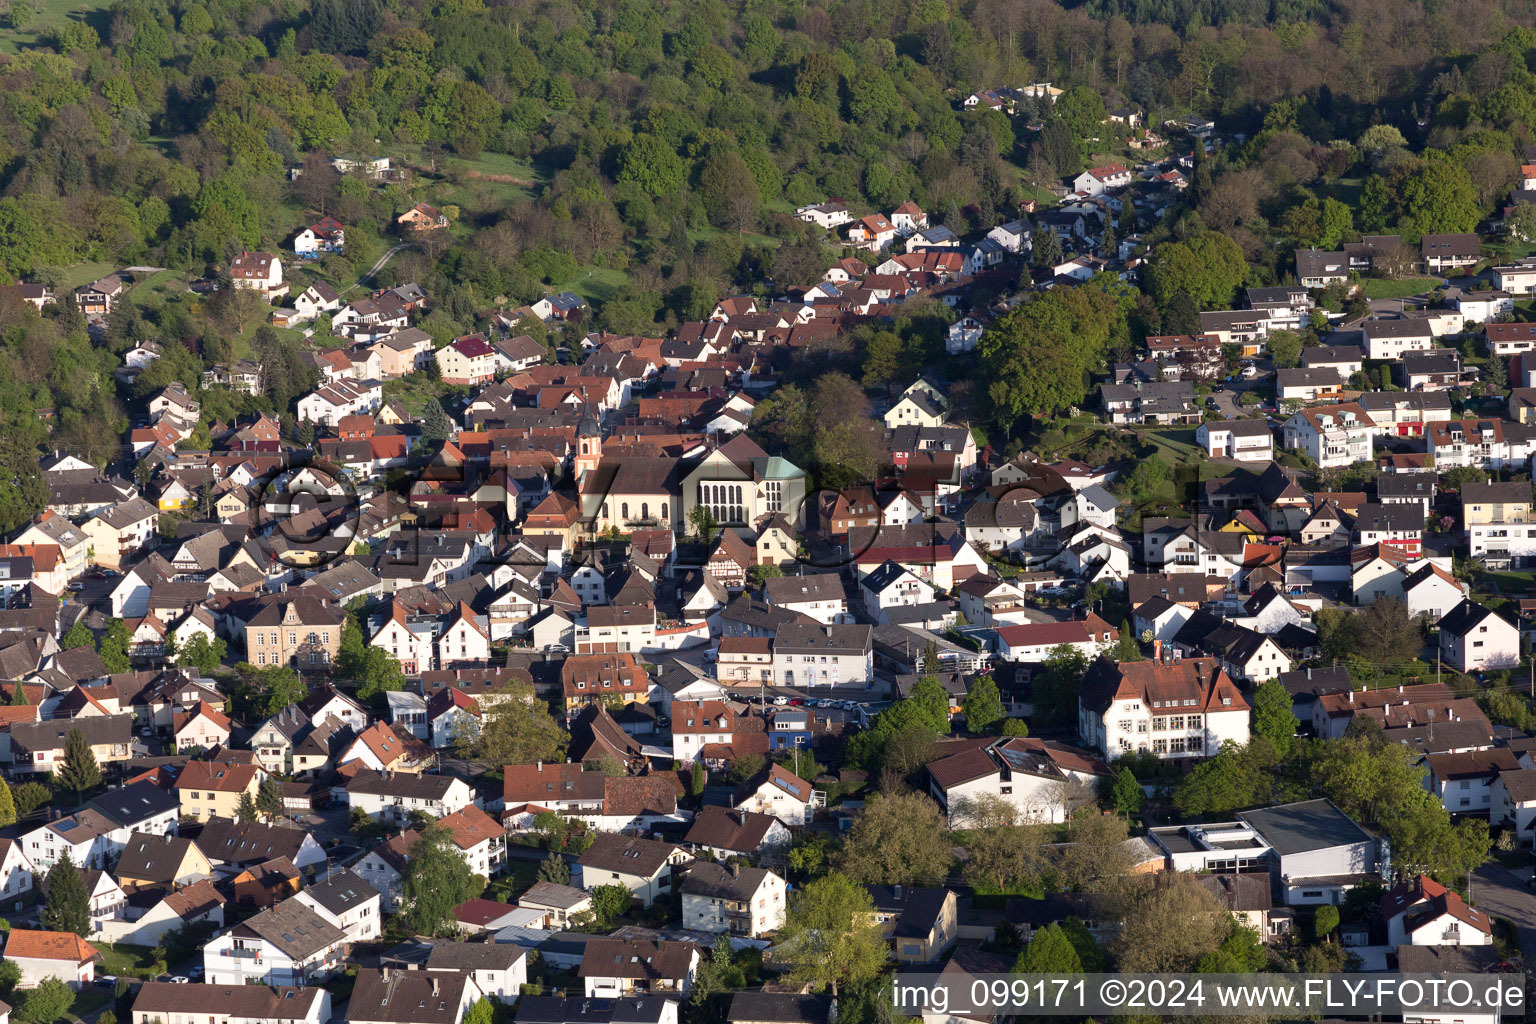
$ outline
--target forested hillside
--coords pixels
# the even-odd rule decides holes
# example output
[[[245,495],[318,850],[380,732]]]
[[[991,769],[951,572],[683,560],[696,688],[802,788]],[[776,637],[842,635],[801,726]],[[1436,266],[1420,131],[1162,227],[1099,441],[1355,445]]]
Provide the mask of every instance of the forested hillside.
[[[1074,399],[1105,346],[1189,319],[1188,281],[1198,279],[1196,302],[1230,302],[1233,287],[1281,280],[1289,245],[1329,244],[1355,230],[1470,230],[1507,188],[1536,119],[1536,36],[1532,3],[1457,0],[1441,3],[1091,3],[1069,8],[1043,0],[810,3],[484,3],[480,0],[120,1],[94,10],[11,0],[0,45],[0,276],[71,289],[121,265],[213,278],[238,249],[276,248],[321,213],[348,224],[348,252],[323,261],[325,278],[350,286],[390,248],[394,216],[425,198],[457,220],[452,230],[392,259],[377,282],[420,281],[436,301],[425,326],[442,345],[497,302],[526,303],[553,287],[578,288],[605,330],[654,333],[705,315],[720,295],[813,281],[838,253],[789,214],[796,206],[838,196],[861,213],[913,200],[962,235],[1015,217],[1019,203],[1097,159],[1133,157],[1104,130],[1106,109],[1131,103],[1154,124],[1194,112],[1250,139],[1198,164],[1190,190],[1159,220],[1138,204],[1116,226],[1200,245],[1207,230],[1235,241],[1247,263],[1220,271],[1168,245],[1143,282],[1150,295],[1122,290],[1073,353],[1066,388],[1043,397],[1002,389],[983,410],[1003,425]],[[99,463],[115,452],[130,400],[175,377],[195,387],[203,365],[258,351],[275,367],[263,397],[220,395],[216,416],[286,404],[309,385],[290,334],[257,327],[265,312],[241,296],[142,286],[95,344],[67,304],[36,319],[10,310],[0,365],[5,441],[21,479],[52,418],[50,444],[78,449]],[[1066,90],[1054,105],[1028,99],[1015,115],[961,105],[971,91],[1047,80]],[[109,376],[122,351],[147,338],[180,342],[124,396]],[[334,171],[330,156],[389,154],[410,176],[384,185]],[[994,355],[1001,379],[1038,359],[1047,330]],[[1233,250],[1211,242],[1205,256],[1230,263]],[[861,348],[841,356],[857,372]]]

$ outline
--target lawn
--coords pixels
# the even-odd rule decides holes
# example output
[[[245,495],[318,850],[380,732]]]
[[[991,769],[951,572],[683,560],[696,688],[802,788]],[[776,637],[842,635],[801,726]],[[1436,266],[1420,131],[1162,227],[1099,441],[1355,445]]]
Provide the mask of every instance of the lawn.
[[[119,269],[117,264],[99,262],[85,262],[63,269],[56,284],[56,291],[60,293],[73,290],[84,285],[92,283]]]
[[[9,22],[0,32],[0,52],[14,54],[22,49],[38,45],[41,40],[69,19],[89,21],[103,39],[107,34],[107,11],[110,6],[109,0],[96,0],[90,3],[77,0],[33,0],[35,15],[25,30],[19,30],[9,27]]]
[[[148,977],[160,972],[156,968],[164,968],[154,959],[152,947],[124,944],[109,944],[97,942],[93,944],[103,958],[98,966],[98,973],[120,977]]]
[[[1441,285],[1441,279],[1430,277],[1413,277],[1400,279],[1382,279],[1374,278],[1364,279],[1361,283],[1362,292],[1367,299],[1382,299],[1403,298],[1423,294]]]
[[[98,988],[83,988],[77,993],[69,1012],[78,1018],[83,1018],[103,1007],[112,1003],[115,999],[115,995],[112,989]]]
[[[579,272],[577,276],[554,287],[550,291],[571,291],[593,305],[599,307],[618,292],[629,284],[629,276],[625,271],[610,268],[592,267]]]
[[[1196,430],[1192,428],[1169,428],[1165,429],[1136,431],[1139,437],[1157,447],[1162,455],[1175,465],[1196,461],[1200,450],[1195,441]]]

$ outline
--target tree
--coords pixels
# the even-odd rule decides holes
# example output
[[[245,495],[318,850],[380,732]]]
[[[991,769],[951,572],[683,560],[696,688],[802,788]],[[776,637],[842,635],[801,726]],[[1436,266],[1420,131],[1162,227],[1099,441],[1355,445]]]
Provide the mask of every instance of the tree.
[[[1302,343],[1302,337],[1294,331],[1272,331],[1268,341],[1269,352],[1277,369],[1293,368],[1299,365]]]
[[[427,403],[426,413],[421,430],[423,440],[431,442],[438,442],[445,441],[453,435],[454,431],[453,423],[442,406],[441,402],[431,401]]]
[[[77,620],[66,633],[61,642],[61,646],[65,649],[72,649],[95,646],[95,640],[94,636],[81,620]]]
[[[1282,683],[1272,679],[1260,685],[1255,692],[1253,702],[1253,734],[1268,738],[1282,757],[1287,753],[1300,722],[1293,712],[1291,695]]]
[[[869,339],[865,347],[863,370],[863,383],[866,388],[885,385],[889,391],[889,383],[901,373],[901,355],[902,345],[900,337],[892,331],[877,331]]]
[[[790,895],[784,928],[780,931],[774,956],[789,967],[794,983],[818,989],[830,988],[835,996],[839,989],[873,980],[881,973],[887,958],[887,944],[874,920],[872,899],[867,891],[845,875],[834,872],[811,881]]]
[[[99,655],[108,671],[115,674],[129,671],[131,667],[128,652],[131,636],[126,624],[120,619],[112,619],[109,624],[107,631],[98,648]]]
[[[1448,159],[1431,159],[1407,179],[1402,190],[1404,215],[1419,234],[1473,232],[1481,216],[1475,186],[1464,168]]]
[[[434,936],[447,933],[455,928],[454,908],[484,891],[486,880],[473,874],[456,847],[451,830],[439,827],[428,829],[412,847],[401,886],[405,921],[415,934]]]
[[[1226,308],[1247,274],[1247,264],[1237,243],[1222,234],[1207,233],[1182,241],[1167,242],[1157,247],[1148,267],[1149,291],[1159,308],[1166,308],[1178,294],[1185,294],[1200,309]]]
[[[685,181],[686,167],[674,148],[664,140],[653,134],[642,133],[636,135],[620,152],[617,180],[621,183],[631,183],[652,197],[673,195],[682,189]]]
[[[711,223],[717,227],[731,231],[743,231],[756,227],[761,207],[761,198],[757,179],[738,153],[726,151],[713,153],[705,163],[699,179],[700,194]]]
[[[405,685],[405,677],[401,664],[390,652],[379,646],[370,645],[365,651],[361,676],[356,695],[359,700],[366,701],[385,693],[402,691]]]
[[[215,637],[210,640],[208,636],[202,633],[196,633],[182,645],[177,655],[177,662],[180,666],[193,669],[206,676],[218,669],[227,653],[227,643],[221,638]]]
[[[1142,879],[1128,894],[1115,949],[1119,970],[1128,973],[1189,971],[1203,955],[1218,949],[1232,931],[1232,918],[1192,873],[1168,872]]]
[[[36,987],[20,995],[20,1003],[15,1012],[15,1019],[21,1024],[50,1024],[68,1015],[76,995],[65,982],[56,977],[49,977],[42,980]]]
[[[464,1014],[461,1024],[494,1024],[495,1016],[495,1011],[491,1000],[486,997],[482,997],[473,1004]]]
[[[0,828],[17,823],[18,817],[16,805],[9,784],[4,780],[0,778]]]
[[[268,822],[282,816],[284,808],[280,784],[274,779],[269,777],[261,784],[255,801],[256,809]]]
[[[65,851],[63,857],[49,870],[47,878],[47,902],[41,918],[44,928],[52,931],[71,932],[82,937],[88,937],[93,929],[90,914],[90,896],[81,873],[74,863],[69,852]]]
[[[707,776],[702,760],[695,760],[692,766],[690,774],[690,795],[696,798],[702,797],[707,783]]]
[[[557,852],[551,851],[549,855],[540,863],[537,875],[538,880],[564,885],[570,885],[571,873],[569,862]]]
[[[274,715],[290,706],[301,702],[307,695],[307,688],[302,678],[293,668],[286,666],[269,666],[259,669],[246,664],[242,667],[255,692],[264,698],[257,705],[266,716]]]
[[[1034,705],[1038,723],[1064,723],[1075,720],[1077,712],[1077,692],[1088,667],[1088,658],[1077,648],[1064,644],[1052,649],[1036,679],[1034,690]]]
[[[1098,368],[1124,316],[1117,299],[1092,284],[1079,288],[1053,289],[1001,316],[980,341],[982,367],[997,421],[1008,428],[1022,415],[1038,416],[1062,410],[1082,402],[1087,395],[1089,370]]]
[[[567,735],[554,720],[546,703],[538,699],[531,685],[514,680],[488,695],[496,699],[482,702],[482,715],[477,729],[468,730],[455,737],[455,747],[460,756],[495,766],[564,760]]]
[[[625,886],[617,884],[597,886],[592,892],[592,909],[599,925],[603,927],[608,927],[629,910],[633,897],[632,891]]]
[[[1133,814],[1139,811],[1145,802],[1145,792],[1129,768],[1122,766],[1109,777],[1105,787],[1104,802],[1109,808],[1123,814]]]
[[[255,799],[249,791],[241,792],[237,816],[240,822],[256,822],[260,816]]]
[[[64,760],[58,772],[58,782],[75,793],[77,799],[85,792],[95,788],[102,780],[101,772],[93,751],[83,732],[77,728],[73,728],[67,733]]]
[[[337,671],[344,677],[356,680],[363,675],[368,645],[361,628],[353,616],[349,615],[343,625],[339,641],[336,663]]]
[[[1044,928],[1037,930],[1026,947],[1020,954],[1013,967],[1014,973],[1047,973],[1051,974],[1082,973],[1083,965],[1076,949],[1058,924],[1052,923]]]
[[[1075,140],[1080,144],[1098,138],[1101,127],[1107,116],[1102,96],[1098,90],[1084,86],[1073,86],[1064,91],[1057,99],[1052,111],[1054,117],[1060,119],[1072,133]]]
[[[867,884],[935,885],[947,875],[953,858],[944,820],[936,804],[924,794],[905,793],[871,799],[856,818],[844,846],[840,867],[851,878]]]
[[[1322,941],[1329,937],[1340,921],[1340,914],[1337,906],[1327,905],[1322,905],[1317,907],[1314,913],[1314,935],[1317,941]]]
[[[984,733],[990,730],[1005,717],[998,687],[990,674],[983,674],[974,680],[963,701],[962,707],[968,730],[975,733]]]

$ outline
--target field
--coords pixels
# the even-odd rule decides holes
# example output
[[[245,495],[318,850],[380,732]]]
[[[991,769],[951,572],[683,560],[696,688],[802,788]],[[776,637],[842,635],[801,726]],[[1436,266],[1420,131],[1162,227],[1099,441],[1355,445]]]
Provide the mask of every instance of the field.
[[[1382,299],[1403,298],[1423,294],[1441,285],[1441,279],[1430,277],[1414,277],[1399,279],[1381,279],[1373,278],[1361,280],[1361,291],[1367,299]]]
[[[36,13],[25,29],[19,30],[11,27],[8,19],[0,30],[0,53],[15,54],[24,48],[34,46],[69,19],[88,21],[103,38],[107,35],[108,10],[110,6],[108,0],[85,2],[78,0],[31,0]]]

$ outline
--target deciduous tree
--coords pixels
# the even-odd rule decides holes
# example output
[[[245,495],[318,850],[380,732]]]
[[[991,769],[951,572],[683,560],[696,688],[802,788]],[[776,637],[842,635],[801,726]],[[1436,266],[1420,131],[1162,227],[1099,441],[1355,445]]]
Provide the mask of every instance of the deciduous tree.
[[[811,881],[790,895],[785,926],[779,933],[775,957],[781,956],[796,983],[808,985],[815,989],[830,988],[835,995],[840,989],[870,981],[879,975],[887,959],[887,945],[874,918],[870,893],[845,875],[834,872]]]

